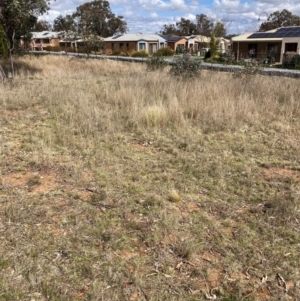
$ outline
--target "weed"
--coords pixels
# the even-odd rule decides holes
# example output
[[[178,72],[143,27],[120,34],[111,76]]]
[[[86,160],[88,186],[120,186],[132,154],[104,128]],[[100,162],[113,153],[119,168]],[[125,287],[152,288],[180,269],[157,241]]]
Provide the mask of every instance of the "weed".
[[[30,190],[33,186],[37,186],[41,184],[41,179],[39,175],[37,174],[31,176],[30,177],[27,181],[27,185],[29,188]]]
[[[248,62],[244,63],[243,68],[238,71],[236,71],[233,73],[233,77],[236,78],[241,78],[241,77],[249,80],[249,76],[253,76],[259,74],[261,71],[262,67],[255,61],[253,62]]]
[[[135,51],[131,53],[131,56],[134,57],[148,57],[149,55],[145,50],[141,50],[139,51]]]
[[[151,57],[147,60],[147,70],[150,71],[162,70],[163,69],[168,65],[164,58],[161,56],[156,55]]]
[[[157,57],[164,56],[172,56],[174,55],[174,51],[172,49],[164,47],[165,48],[161,48],[159,49],[155,52],[154,56],[159,56]]]
[[[171,203],[172,202],[176,203],[181,201],[182,199],[178,192],[176,190],[172,190],[169,192],[168,199]]]
[[[194,251],[194,246],[192,241],[188,241],[182,238],[181,239],[179,238],[172,247],[173,251],[179,257],[183,259],[190,260]]]
[[[173,62],[170,70],[170,74],[173,76],[178,77],[185,80],[192,79],[197,77],[200,75],[201,67],[201,61],[195,61],[191,60],[191,58],[189,54],[184,54],[180,57],[176,58]]]

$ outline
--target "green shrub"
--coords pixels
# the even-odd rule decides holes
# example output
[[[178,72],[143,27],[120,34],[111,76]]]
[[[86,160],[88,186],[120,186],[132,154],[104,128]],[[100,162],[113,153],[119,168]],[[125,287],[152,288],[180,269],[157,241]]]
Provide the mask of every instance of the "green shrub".
[[[230,51],[224,53],[220,53],[219,57],[218,62],[228,64],[233,64],[235,60],[234,53]]]
[[[150,71],[161,70],[167,66],[168,65],[167,63],[162,56],[151,56],[147,61],[147,70]]]
[[[294,65],[293,61],[295,54],[293,53],[288,52],[283,55],[283,67],[288,68],[294,68]]]
[[[126,51],[118,50],[116,50],[112,52],[111,55],[120,56],[130,56],[130,52]]]
[[[300,56],[299,54],[295,54],[297,55],[294,55],[291,61],[291,64],[292,68],[299,69],[300,69]]]
[[[201,68],[201,61],[195,61],[191,60],[191,58],[189,54],[185,54],[181,56],[183,57],[176,58],[173,63],[170,70],[170,74],[173,76],[181,77],[183,79],[191,79],[196,77],[200,74]]]
[[[114,50],[112,53],[112,55],[117,56],[121,55],[121,50]]]
[[[215,38],[215,34],[213,33],[211,36],[210,47],[211,57],[215,56],[217,51],[217,42]]]
[[[130,56],[130,52],[126,51],[123,51],[119,54],[122,56],[127,56],[125,57]]]
[[[219,57],[218,62],[223,63],[225,63],[227,61],[227,57],[226,54],[222,54],[222,52]]]
[[[155,56],[172,56],[174,55],[174,51],[172,49],[168,48],[161,48],[159,49],[158,49],[154,55]]]
[[[237,70],[232,74],[234,78],[243,78],[247,80],[249,80],[250,76],[254,76],[261,73],[262,68],[260,64],[256,61],[252,61],[254,62],[247,62],[243,64],[243,68]]]
[[[144,50],[139,50],[141,51],[136,51],[132,52],[131,56],[134,57],[147,57],[150,55]]]
[[[76,50],[76,49],[72,47],[68,46],[69,47],[60,47],[56,46],[52,47],[51,46],[47,46],[42,49],[48,51],[61,52],[63,51],[68,52],[74,52],[75,54]]]
[[[42,50],[48,51],[59,52],[65,50],[63,49],[62,49],[58,46],[47,46],[42,48],[44,49]]]

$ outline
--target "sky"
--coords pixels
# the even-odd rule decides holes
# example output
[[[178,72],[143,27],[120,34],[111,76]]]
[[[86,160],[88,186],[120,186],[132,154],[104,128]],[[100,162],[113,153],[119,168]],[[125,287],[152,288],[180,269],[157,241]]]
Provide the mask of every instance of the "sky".
[[[205,0],[109,0],[111,11],[117,15],[122,15],[127,23],[129,29],[128,33],[157,33],[162,29],[164,24],[174,24],[182,18],[186,18],[194,22],[197,14],[204,14],[213,20],[219,20],[223,21],[229,34],[239,34],[257,31],[261,23],[267,20],[268,15],[276,11],[280,11],[287,9],[296,15],[300,15],[300,1],[282,0],[211,0],[213,1]],[[70,14],[75,12],[77,7],[91,0],[57,0],[51,2],[51,8],[47,15],[42,16],[41,19],[45,20],[52,23],[56,16]],[[260,16],[260,21],[257,20]]]

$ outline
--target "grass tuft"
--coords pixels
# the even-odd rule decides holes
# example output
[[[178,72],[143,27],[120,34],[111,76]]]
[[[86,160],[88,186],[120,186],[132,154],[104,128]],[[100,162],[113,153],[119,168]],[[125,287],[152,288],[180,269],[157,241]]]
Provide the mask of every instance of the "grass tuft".
[[[178,192],[175,190],[171,190],[168,195],[168,199],[170,202],[177,203],[181,201],[182,199]]]

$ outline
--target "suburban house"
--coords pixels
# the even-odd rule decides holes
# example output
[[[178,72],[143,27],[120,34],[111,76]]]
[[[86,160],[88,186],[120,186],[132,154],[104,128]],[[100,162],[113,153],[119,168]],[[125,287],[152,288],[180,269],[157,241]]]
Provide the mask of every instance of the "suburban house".
[[[111,54],[123,52],[128,53],[135,51],[145,50],[147,53],[151,54],[155,53],[158,49],[166,47],[166,40],[162,37],[158,35],[154,34],[145,34],[140,33],[136,34],[122,34],[110,37],[104,39],[105,47],[104,47],[106,54]]]
[[[205,36],[201,35],[195,35],[191,36],[185,36],[185,37],[187,40],[186,45],[186,49],[194,51],[200,51],[203,49],[208,48],[210,40],[210,37]]]
[[[222,37],[218,38],[216,38],[217,42],[218,42],[218,46],[221,53],[225,53],[229,51],[230,49],[231,51],[231,41],[228,39],[226,39]]]
[[[165,39],[167,44],[167,47],[173,50],[177,53],[183,53],[187,46],[187,41],[189,40],[185,37],[174,35],[161,35],[161,37]]]
[[[47,31],[44,31],[40,32],[31,32],[32,37],[30,42],[25,42],[25,38],[21,39],[21,46],[30,50],[42,50],[46,47],[48,48],[55,47],[59,47],[59,41],[65,36],[65,32],[64,31],[58,32]]]
[[[45,31],[40,32],[31,32],[31,39],[29,42],[25,37],[21,39],[21,46],[26,49],[31,50],[47,50],[51,51],[51,48],[56,51],[60,50],[64,50],[68,52],[75,52],[85,50],[86,46],[90,46],[91,50],[105,54],[129,54],[135,51],[145,50],[148,54],[153,55],[159,48],[170,48],[176,53],[182,53],[187,51],[191,53],[200,53],[203,55],[209,49],[210,37],[199,35],[185,36],[169,35],[147,34],[138,33],[134,34],[121,34],[106,38],[103,38],[99,36],[93,36],[84,38],[73,32],[67,32],[63,31],[59,32]],[[230,42],[223,38],[217,38],[219,49],[222,53],[226,52],[230,47]],[[236,42],[234,41],[239,37],[235,37],[232,42]],[[92,44],[99,46],[91,46]],[[244,36],[238,36],[245,38]]]
[[[59,45],[61,48],[65,48],[74,47],[74,42],[82,38],[75,33],[76,32],[67,31],[64,36],[60,39],[59,44]]]
[[[209,49],[210,45],[211,38],[206,36],[200,35],[196,35],[192,36],[186,36],[185,38],[187,39],[186,48],[187,50],[196,51],[200,51],[202,55],[203,54]],[[216,38],[216,41],[218,45],[220,53],[224,53],[231,49],[230,48],[230,40],[220,37],[221,38]]]
[[[246,33],[232,38],[232,51],[234,52],[236,60],[239,61],[243,59],[253,58],[256,59],[269,60],[278,63],[282,64],[285,55],[290,54],[300,54],[300,26],[293,26],[291,27],[283,27],[264,32]]]
[[[104,38],[103,38],[99,36],[94,36],[83,38],[79,36],[74,33],[67,33],[65,37],[61,40],[59,42],[60,47],[63,51],[63,49],[69,50],[71,47],[72,51],[76,51],[86,47],[87,43],[88,40],[93,41],[94,41],[94,44],[98,44],[99,45],[104,44],[100,42],[104,42]],[[99,46],[97,48],[97,45],[95,49],[92,49],[97,52],[102,51],[103,47]]]

